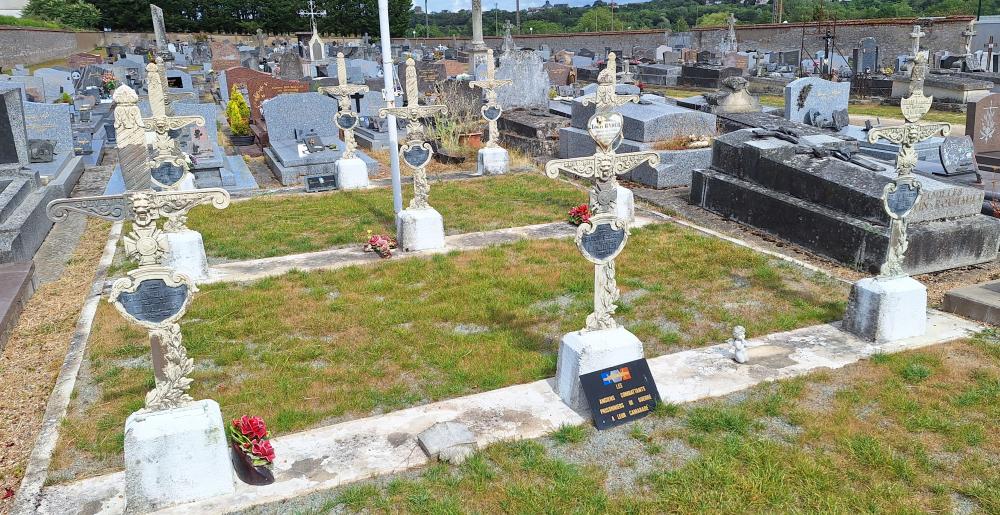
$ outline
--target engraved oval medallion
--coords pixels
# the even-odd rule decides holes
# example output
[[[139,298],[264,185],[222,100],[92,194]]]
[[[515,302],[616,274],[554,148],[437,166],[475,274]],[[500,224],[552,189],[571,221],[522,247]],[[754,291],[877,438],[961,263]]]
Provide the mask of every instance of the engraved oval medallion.
[[[611,113],[609,114],[596,114],[588,120],[588,132],[602,150],[607,151],[611,149],[614,142],[618,139],[622,132],[623,122],[623,116],[617,113]]]
[[[585,258],[596,264],[604,264],[615,258],[624,248],[628,236],[627,223],[611,213],[604,213],[591,218],[590,222],[582,224],[578,229],[576,240],[578,247]]]
[[[339,128],[344,130],[348,130],[353,128],[357,125],[358,121],[357,116],[352,113],[340,113],[336,118],[336,122]]]
[[[165,186],[172,186],[182,179],[184,175],[184,169],[176,164],[169,162],[161,162],[152,168],[150,172],[153,179],[158,183]]]
[[[894,186],[891,182],[886,188],[885,195],[885,205],[890,215],[895,218],[902,218],[908,215],[917,203],[920,192],[920,185],[907,182],[903,182]]]
[[[405,162],[413,168],[419,168],[427,165],[431,157],[431,150],[422,146],[414,145],[403,149],[402,154]]]
[[[482,112],[484,118],[490,121],[495,121],[499,119],[503,111],[497,106],[486,106]]]
[[[148,278],[140,281],[133,292],[124,291],[119,294],[115,302],[116,307],[141,322],[152,324],[159,324],[172,319],[182,314],[189,294],[188,286],[184,284],[170,286],[161,278]]]

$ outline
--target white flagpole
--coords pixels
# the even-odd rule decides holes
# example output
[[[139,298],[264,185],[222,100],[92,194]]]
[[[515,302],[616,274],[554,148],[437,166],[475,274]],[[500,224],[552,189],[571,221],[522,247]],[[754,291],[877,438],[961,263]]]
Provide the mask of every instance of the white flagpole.
[[[388,107],[394,107],[395,97],[395,90],[393,78],[394,68],[391,51],[391,39],[388,12],[388,0],[378,0],[381,47],[384,79],[384,86],[383,95]],[[394,211],[397,215],[403,209],[399,160],[397,124],[395,115],[388,114],[386,118],[388,126],[389,144]]]

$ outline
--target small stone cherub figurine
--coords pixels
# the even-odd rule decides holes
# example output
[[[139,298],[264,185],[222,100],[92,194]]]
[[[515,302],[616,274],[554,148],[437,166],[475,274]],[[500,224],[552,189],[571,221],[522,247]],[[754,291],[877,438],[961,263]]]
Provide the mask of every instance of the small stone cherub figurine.
[[[733,330],[733,337],[728,341],[733,347],[734,356],[733,357],[734,361],[741,364],[747,363],[749,358],[747,350],[746,331],[743,326],[736,326]]]

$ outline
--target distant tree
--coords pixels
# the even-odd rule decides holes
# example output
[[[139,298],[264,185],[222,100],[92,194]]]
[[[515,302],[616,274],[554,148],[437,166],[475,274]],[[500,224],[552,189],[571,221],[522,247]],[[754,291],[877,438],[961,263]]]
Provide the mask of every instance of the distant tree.
[[[29,0],[28,4],[22,9],[22,16],[57,22],[67,27],[79,29],[96,29],[101,19],[101,12],[95,5],[79,0]]]
[[[690,27],[687,21],[683,18],[679,18],[676,23],[674,27],[676,32],[686,32],[690,30]]]
[[[727,25],[730,12],[720,11],[706,14],[698,18],[696,26],[723,26]]]
[[[521,33],[548,34],[552,34],[565,32],[565,27],[560,24],[552,22],[537,20],[531,20],[523,23]]]
[[[611,26],[611,12],[609,8],[605,7],[595,7],[584,12],[573,27],[574,32],[599,32],[609,30]]]

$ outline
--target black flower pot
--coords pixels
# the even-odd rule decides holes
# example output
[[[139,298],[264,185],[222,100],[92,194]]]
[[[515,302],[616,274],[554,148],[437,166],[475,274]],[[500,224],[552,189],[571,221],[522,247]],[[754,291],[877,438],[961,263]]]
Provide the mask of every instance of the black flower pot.
[[[272,471],[267,467],[253,465],[251,457],[240,448],[239,443],[231,442],[231,460],[238,477],[242,481],[247,484],[259,486],[271,484],[275,481]]]

